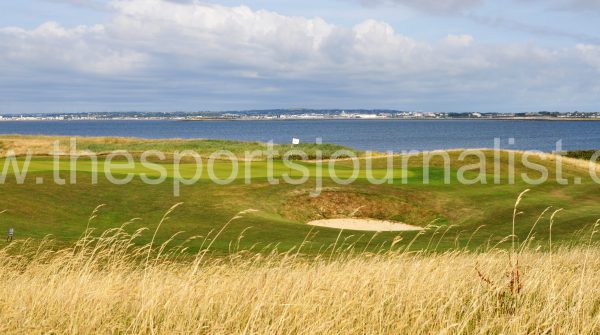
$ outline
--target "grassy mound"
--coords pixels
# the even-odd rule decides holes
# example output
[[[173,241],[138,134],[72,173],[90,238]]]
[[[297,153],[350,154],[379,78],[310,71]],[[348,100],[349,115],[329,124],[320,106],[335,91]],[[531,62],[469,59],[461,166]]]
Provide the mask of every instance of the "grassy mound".
[[[375,185],[367,181],[366,160],[360,160],[361,171],[354,183],[347,185],[334,183],[329,172],[325,171],[321,196],[314,198],[309,195],[316,187],[315,173],[319,164],[327,166],[328,162],[305,161],[298,163],[310,170],[311,176],[306,184],[296,186],[281,182],[275,186],[269,182],[264,161],[244,162],[239,164],[240,175],[229,185],[217,185],[210,181],[205,167],[200,181],[193,185],[181,185],[181,196],[173,196],[173,165],[169,161],[159,162],[169,173],[167,180],[157,186],[141,182],[139,175],[152,173],[137,163],[132,169],[121,168],[114,173],[119,177],[131,172],[135,177],[127,185],[115,185],[100,177],[97,184],[92,184],[90,161],[82,158],[77,161],[77,184],[69,183],[68,158],[61,160],[60,177],[66,180],[65,186],[53,183],[53,160],[40,155],[31,161],[27,178],[22,185],[9,173],[1,186],[0,210],[7,210],[0,217],[0,232],[14,226],[17,239],[30,238],[41,239],[50,234],[59,241],[68,243],[78,239],[90,212],[100,204],[104,204],[95,226],[102,230],[115,227],[134,218],[139,218],[129,228],[151,227],[173,203],[184,203],[155,237],[161,242],[180,232],[177,241],[219,230],[225,222],[239,212],[250,208],[259,211],[229,225],[212,247],[226,254],[230,248],[230,242],[239,240],[239,246],[288,250],[300,244],[310,235],[310,243],[302,252],[314,253],[340,239],[350,239],[359,247],[370,248],[400,239],[406,244],[418,233],[384,233],[375,235],[331,229],[310,227],[304,223],[314,219],[352,217],[399,221],[428,228],[423,239],[419,239],[412,245],[416,249],[426,247],[433,238],[440,250],[459,247],[501,243],[506,236],[511,234],[512,204],[516,196],[525,189],[532,189],[522,204],[525,213],[518,219],[529,224],[516,225],[519,236],[526,236],[537,216],[548,207],[565,209],[556,219],[553,238],[557,241],[570,242],[574,233],[593,225],[600,216],[600,188],[590,177],[587,162],[566,158],[561,165],[562,176],[568,183],[564,185],[557,181],[556,155],[531,156],[529,160],[547,168],[549,180],[537,186],[526,183],[524,177],[538,178],[540,173],[522,164],[523,152],[504,152],[497,158],[492,151],[484,151],[484,179],[471,185],[457,183],[457,173],[462,169],[479,161],[475,156],[461,157],[461,151],[448,151],[448,171],[442,163],[446,159],[439,152],[407,156],[382,157],[374,160],[372,165],[374,177],[382,178],[390,158],[394,165],[393,182]],[[111,140],[81,139],[77,144],[90,143],[88,149],[128,148],[155,148],[155,141],[120,139]],[[344,179],[351,175],[352,161],[338,161],[334,167],[335,174]],[[545,223],[537,226],[532,233],[541,243],[548,238],[548,211],[543,219]],[[232,166],[230,161],[217,161],[214,172],[220,176],[229,176]],[[280,160],[273,163],[275,178],[280,178],[290,171]],[[181,167],[184,178],[193,175],[196,168],[190,162]],[[18,150],[5,136],[3,150]],[[479,169],[471,167],[464,175],[472,179]],[[516,161],[512,183],[508,163],[512,160]],[[499,179],[494,178],[494,161],[499,161]],[[202,244],[196,240],[187,247],[197,251]],[[233,149],[260,144],[236,143]],[[44,148],[49,144],[36,138],[38,148]],[[429,166],[427,176],[423,170],[424,161]],[[104,161],[102,156],[99,160],[101,174]],[[251,173],[249,185],[245,173]],[[0,166],[5,166],[5,160],[0,158]]]

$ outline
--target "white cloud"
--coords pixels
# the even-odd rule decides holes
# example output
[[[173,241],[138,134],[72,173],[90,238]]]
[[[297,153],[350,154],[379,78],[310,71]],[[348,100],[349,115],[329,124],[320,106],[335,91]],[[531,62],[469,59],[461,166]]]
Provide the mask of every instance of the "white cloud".
[[[588,63],[596,68],[600,73],[600,45],[583,44],[579,44],[575,47],[580,53],[582,58]]]
[[[452,46],[465,47],[469,46],[473,43],[474,39],[473,36],[464,34],[460,35],[450,34],[445,38],[445,42]]]
[[[412,73],[418,70],[431,71],[445,71],[437,65],[444,64],[446,43],[437,45],[424,43],[398,33],[388,23],[372,20],[368,20],[349,28],[332,25],[319,18],[311,19],[284,16],[264,10],[254,11],[245,6],[233,7],[199,4],[179,4],[157,0],[142,1],[118,1],[113,4],[117,13],[106,32],[122,40],[120,44],[129,44],[149,54],[167,53],[172,57],[180,58],[182,63],[201,65],[216,62],[222,65],[248,67],[258,73],[269,74],[275,72],[282,77],[309,76],[322,71],[341,71],[347,74],[367,74],[384,70],[387,74]],[[464,46],[470,45],[469,36],[454,36],[453,44],[460,43]],[[468,52],[459,57],[466,58],[472,57]]]
[[[557,99],[556,90],[586,96],[586,86],[598,87],[598,78],[588,76],[588,68],[597,66],[598,50],[585,45],[570,49],[545,49],[532,44],[506,45],[482,45],[469,34],[450,34],[435,43],[420,41],[398,32],[386,22],[368,20],[351,27],[338,26],[319,18],[292,17],[265,10],[252,10],[246,6],[232,7],[205,4],[198,1],[184,2],[153,0],[118,0],[112,2],[111,20],[100,25],[66,28],[52,21],[32,30],[13,27],[0,29],[0,67],[11,74],[11,82],[39,89],[35,84],[41,78],[58,88],[74,78],[78,78],[77,99],[101,103],[116,96],[133,107],[169,106],[170,110],[204,106],[208,108],[246,108],[303,105],[342,107],[349,105],[368,107],[426,108],[430,106],[459,106],[469,100],[486,102],[493,108],[493,102],[505,103],[511,99],[526,99],[526,94]],[[469,2],[451,2],[458,8]],[[7,91],[4,95],[18,99]]]
[[[0,46],[5,52],[0,57],[29,70],[38,69],[61,70],[85,72],[108,75],[118,74],[142,67],[147,58],[145,54],[133,50],[112,45],[111,41],[106,39],[105,27],[101,25],[83,26],[67,29],[55,22],[47,22],[30,31],[15,27],[0,29]]]

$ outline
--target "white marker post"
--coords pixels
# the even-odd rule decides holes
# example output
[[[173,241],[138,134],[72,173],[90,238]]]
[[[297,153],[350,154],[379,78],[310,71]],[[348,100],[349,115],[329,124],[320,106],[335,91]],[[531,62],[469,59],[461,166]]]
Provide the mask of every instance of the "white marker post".
[[[294,145],[299,145],[300,143],[300,139],[296,138],[292,138],[292,147],[293,149]],[[289,172],[288,176],[291,177],[292,173],[292,171],[291,166]]]

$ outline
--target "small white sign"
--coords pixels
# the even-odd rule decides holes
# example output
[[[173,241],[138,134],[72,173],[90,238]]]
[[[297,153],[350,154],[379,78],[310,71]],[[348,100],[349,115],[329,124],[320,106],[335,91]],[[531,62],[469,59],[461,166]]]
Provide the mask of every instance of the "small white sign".
[[[301,144],[300,143],[300,139],[296,138],[293,138],[292,140],[292,144],[295,145]]]

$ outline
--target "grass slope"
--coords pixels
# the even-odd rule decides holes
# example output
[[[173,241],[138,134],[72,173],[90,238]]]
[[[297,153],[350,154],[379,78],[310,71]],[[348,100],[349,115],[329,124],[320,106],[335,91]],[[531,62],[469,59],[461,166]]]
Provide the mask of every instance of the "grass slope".
[[[539,173],[518,163],[515,169],[515,183],[511,185],[506,167],[512,155],[520,163],[522,152],[503,152],[500,158],[501,178],[499,185],[494,183],[493,152],[485,152],[486,184],[462,185],[456,181],[457,170],[479,161],[473,155],[460,160],[459,152],[450,151],[451,183],[446,185],[441,155],[430,154],[430,183],[423,184],[423,156],[393,158],[395,179],[393,184],[374,185],[368,182],[363,168],[356,182],[346,186],[333,183],[326,175],[321,196],[314,198],[309,195],[315,188],[314,174],[318,162],[300,162],[312,172],[308,184],[297,186],[282,183],[271,185],[266,176],[266,161],[242,163],[239,171],[245,171],[248,163],[252,182],[246,185],[244,173],[229,185],[223,186],[211,183],[205,168],[200,182],[190,186],[182,185],[180,197],[173,196],[172,166],[166,162],[162,165],[170,172],[169,180],[159,185],[147,185],[140,180],[139,174],[152,172],[137,164],[133,169],[121,168],[118,173],[135,173],[133,181],[126,185],[113,185],[101,176],[97,185],[91,185],[91,162],[83,158],[78,161],[77,184],[69,185],[66,158],[61,163],[61,176],[67,179],[67,185],[52,184],[52,159],[38,156],[31,163],[25,184],[19,186],[10,174],[1,188],[0,209],[8,210],[0,216],[0,232],[14,226],[18,239],[29,237],[40,239],[49,234],[59,241],[69,242],[79,238],[93,209],[105,203],[93,225],[101,230],[118,226],[134,218],[139,218],[130,225],[130,229],[145,227],[154,230],[165,211],[175,203],[184,202],[158,230],[157,241],[163,241],[180,232],[175,241],[181,242],[193,236],[206,236],[217,231],[239,212],[250,208],[258,211],[230,223],[213,245],[214,251],[229,252],[232,240],[243,248],[274,248],[288,250],[308,240],[303,252],[313,253],[338,241],[350,241],[358,247],[377,248],[400,238],[406,244],[416,236],[415,232],[370,234],[310,227],[304,222],[314,219],[351,216],[396,220],[422,226],[435,225],[413,243],[414,249],[435,245],[440,250],[468,245],[472,248],[500,242],[510,234],[514,200],[524,189],[532,189],[521,204],[522,215],[518,216],[517,235],[523,238],[527,236],[538,216],[548,207],[565,209],[556,218],[553,234],[554,241],[570,242],[578,238],[577,232],[591,226],[600,216],[600,187],[590,179],[587,166],[576,160],[565,160],[562,168],[564,176],[570,183],[562,186],[553,179],[556,175],[555,158],[549,155],[529,159],[548,168],[550,181],[534,187],[523,182],[523,173],[532,178],[539,178]],[[548,219],[551,209],[533,232],[542,245],[548,234]],[[215,162],[215,174],[224,178],[230,174],[232,165],[229,161]],[[342,161],[335,165],[336,175],[349,178],[352,161]],[[374,160],[375,177],[384,177],[387,157]],[[127,148],[109,140],[98,140],[101,151]],[[274,161],[275,177],[280,177],[290,170],[280,161]],[[182,168],[184,178],[194,174],[194,165],[187,163]],[[154,148],[154,143],[131,139],[144,148]],[[201,241],[191,241],[190,250],[200,249]],[[47,146],[45,139],[35,138],[41,148]],[[235,148],[250,146],[254,144],[235,144]],[[140,243],[147,242],[150,236],[140,238]],[[40,177],[45,181],[42,185],[36,184]],[[471,171],[465,175],[472,178],[476,175]],[[6,162],[0,159],[0,167]]]

